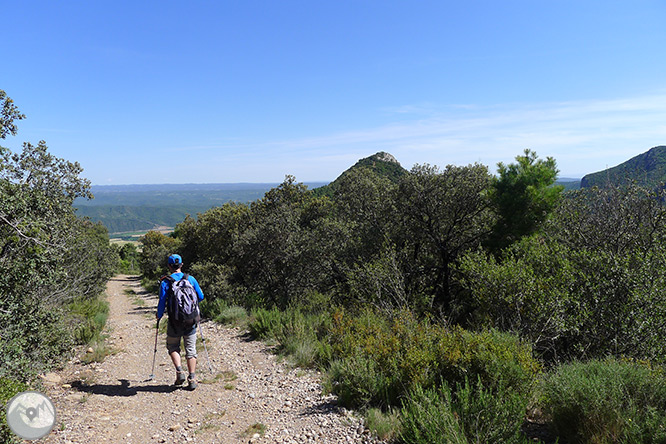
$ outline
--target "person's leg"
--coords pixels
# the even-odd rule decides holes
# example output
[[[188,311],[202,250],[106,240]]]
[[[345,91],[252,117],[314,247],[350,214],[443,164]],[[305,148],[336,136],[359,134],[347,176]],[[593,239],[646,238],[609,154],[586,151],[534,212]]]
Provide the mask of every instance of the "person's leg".
[[[197,387],[196,378],[196,365],[197,361],[196,340],[196,328],[193,333],[187,336],[184,336],[183,339],[185,347],[187,364],[189,374],[188,378],[189,388],[193,390]]]
[[[181,365],[180,346],[181,338],[174,333],[169,325],[167,332],[167,350],[170,356],[176,370],[176,379],[174,383],[176,385],[181,385],[185,382],[186,378],[185,372],[183,370]]]
[[[195,374],[196,370],[197,357],[192,357],[191,358],[187,358],[187,364],[188,370],[190,374]]]

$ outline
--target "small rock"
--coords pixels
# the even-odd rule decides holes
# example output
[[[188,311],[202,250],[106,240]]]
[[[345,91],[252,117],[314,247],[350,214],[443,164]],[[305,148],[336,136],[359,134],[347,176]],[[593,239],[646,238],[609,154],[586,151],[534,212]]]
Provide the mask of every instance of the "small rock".
[[[87,353],[93,353],[94,351],[95,350],[91,347],[90,346],[87,350]]]
[[[173,432],[174,431],[175,431],[179,429],[180,429],[180,425],[179,424],[175,424],[175,425],[170,426],[168,430]]]
[[[45,383],[55,384],[59,384],[61,381],[61,377],[55,373],[47,373],[45,374],[40,376]]]

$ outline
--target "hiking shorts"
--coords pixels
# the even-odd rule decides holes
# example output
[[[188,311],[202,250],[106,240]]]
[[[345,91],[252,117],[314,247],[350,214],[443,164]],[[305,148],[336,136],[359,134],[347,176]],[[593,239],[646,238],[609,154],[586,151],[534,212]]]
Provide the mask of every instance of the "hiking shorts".
[[[183,340],[186,354],[186,358],[197,358],[196,343],[196,326],[190,331],[183,334],[178,334],[181,333],[176,331],[169,322],[167,330],[167,337],[166,342],[167,350],[169,354],[173,353],[174,351],[180,353],[181,349],[181,337]]]

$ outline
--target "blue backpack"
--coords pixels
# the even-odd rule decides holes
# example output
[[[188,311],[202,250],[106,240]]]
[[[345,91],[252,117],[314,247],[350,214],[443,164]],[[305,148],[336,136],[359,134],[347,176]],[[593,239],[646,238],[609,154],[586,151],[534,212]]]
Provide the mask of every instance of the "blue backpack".
[[[188,278],[188,274],[184,274],[181,280],[176,280],[170,276],[165,277],[169,282],[166,305],[169,321],[175,327],[188,328],[193,326],[200,321],[199,301],[197,292]]]

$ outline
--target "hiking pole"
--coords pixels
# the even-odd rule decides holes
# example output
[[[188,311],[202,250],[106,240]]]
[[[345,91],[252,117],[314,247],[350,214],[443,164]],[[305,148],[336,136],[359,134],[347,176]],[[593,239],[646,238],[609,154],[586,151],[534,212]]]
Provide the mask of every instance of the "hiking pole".
[[[154,374],[155,360],[157,352],[157,343],[158,339],[159,327],[160,319],[158,318],[156,326],[155,343],[154,349],[154,353],[151,373],[147,381],[149,381],[153,380],[155,376]]]
[[[208,367],[211,374],[212,376],[213,372],[211,365],[210,360],[202,330],[201,322],[199,322],[199,329],[203,345],[204,345],[204,349],[206,353]]]

